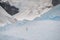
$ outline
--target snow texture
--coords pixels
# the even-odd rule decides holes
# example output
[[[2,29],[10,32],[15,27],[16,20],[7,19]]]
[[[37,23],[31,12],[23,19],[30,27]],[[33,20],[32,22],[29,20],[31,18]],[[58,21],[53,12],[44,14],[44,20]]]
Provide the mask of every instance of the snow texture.
[[[31,21],[27,20],[19,21],[15,23],[11,24],[8,24],[2,27],[1,25],[0,28],[0,40],[60,40],[60,5],[58,5],[52,9],[39,17],[38,17]]]
[[[59,17],[60,17],[59,11],[60,9],[59,8],[60,8],[60,5],[57,6],[55,8],[52,9],[52,11],[51,10],[48,12],[44,14],[44,16],[43,15],[40,18],[36,19],[35,20],[29,21],[28,20],[24,20],[24,21],[18,21],[17,23],[14,23],[14,24],[8,24],[5,26],[4,27],[0,27],[0,40],[60,40],[60,31],[59,30],[60,30],[60,18]],[[52,20],[49,16],[53,15],[54,14],[53,18],[54,17]],[[48,16],[46,19],[43,17],[47,15]],[[43,20],[39,20],[42,17]],[[58,13],[56,11],[58,10]],[[58,16],[58,17],[57,17]],[[58,18],[58,19],[57,18]],[[48,20],[49,19],[49,20]]]

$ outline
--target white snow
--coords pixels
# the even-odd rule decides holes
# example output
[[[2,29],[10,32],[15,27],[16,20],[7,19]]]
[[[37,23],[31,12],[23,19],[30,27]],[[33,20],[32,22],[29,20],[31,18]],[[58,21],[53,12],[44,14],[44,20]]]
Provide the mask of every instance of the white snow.
[[[46,39],[51,40],[49,39],[53,40],[57,40],[58,39],[60,40],[60,38],[59,38],[60,36],[60,30],[59,32],[60,26],[59,28],[60,24],[60,21],[50,21],[52,20],[48,21],[49,20],[45,21],[35,21],[29,22],[24,25],[20,26],[10,26],[12,27],[7,30],[2,32],[0,32],[1,33],[5,35],[12,36],[20,38],[23,38],[27,40],[48,40]]]
[[[46,12],[52,8],[46,8],[44,7],[49,6],[52,6],[51,2],[53,1],[49,0],[16,0],[21,2],[20,3],[18,2],[11,1],[13,2],[12,5],[13,3],[18,4],[14,6],[18,6],[18,7],[20,10],[21,11],[17,14],[12,17],[14,17],[18,20],[26,20],[24,19],[28,20],[32,20],[36,18],[37,17],[38,17]],[[45,8],[44,10],[43,8],[44,8]]]

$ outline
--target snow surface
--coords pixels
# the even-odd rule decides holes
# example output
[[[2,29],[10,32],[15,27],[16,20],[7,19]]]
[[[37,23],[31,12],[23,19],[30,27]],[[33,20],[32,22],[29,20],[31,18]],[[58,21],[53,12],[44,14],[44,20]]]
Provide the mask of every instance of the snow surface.
[[[48,20],[44,21],[32,21],[25,23],[24,22],[16,24],[8,25],[4,27],[0,27],[0,34],[8,36],[16,37],[17,39],[18,40],[18,38],[22,38],[21,39],[23,38],[25,40],[60,40],[60,30],[59,32],[60,28],[60,21],[57,21]],[[6,37],[2,37],[1,40],[4,38]],[[14,39],[13,38],[13,40],[14,40]]]
[[[38,17],[31,21],[28,20],[20,21],[17,22],[12,24],[8,24],[2,27],[0,25],[0,40],[60,40],[60,5],[59,5],[55,7],[48,12],[44,14],[39,17]]]
[[[60,40],[60,14],[59,14],[59,11],[60,9],[59,8],[60,8],[60,5],[57,6],[55,8],[52,9],[52,12],[50,11],[45,14],[44,14],[44,16],[42,16],[42,20],[40,19],[40,17],[36,18],[35,20],[29,21],[28,20],[24,20],[24,21],[19,21],[13,24],[7,24],[6,26],[3,27],[0,27],[0,40]],[[49,16],[54,14],[55,15],[54,18],[52,19]],[[48,17],[46,19],[44,17],[46,14],[49,14],[49,15],[47,15]],[[56,19],[58,15],[58,19]],[[56,11],[58,10],[58,13]],[[48,13],[51,12],[51,14]],[[55,11],[56,8],[56,11]],[[53,20],[53,19],[55,19]],[[54,11],[53,10],[54,10]],[[54,11],[55,11],[55,12]],[[56,13],[57,13],[57,14]],[[56,14],[56,15],[55,14]],[[48,20],[49,19],[49,20]],[[59,19],[59,20],[58,20]]]
[[[26,19],[27,20],[31,20],[35,19],[35,18],[40,16],[42,13],[43,12],[50,9],[51,8],[46,8],[46,6],[52,6],[52,2],[51,4],[52,0],[17,0],[16,2],[12,0],[11,0],[13,5],[15,5],[17,7],[18,7],[20,12],[17,14],[12,17],[14,17],[18,20],[22,20]],[[18,2],[17,3],[17,1],[18,1]],[[19,1],[20,1],[20,2],[19,3]],[[16,4],[17,4],[18,5],[16,5]]]
[[[0,20],[0,23],[1,25],[5,25],[5,24],[10,22],[10,23],[15,23],[18,20],[19,22],[20,20],[32,20],[35,19],[36,17],[40,17],[40,15],[44,14],[46,12],[52,8],[48,8],[46,6],[52,6],[52,3],[51,2],[52,2],[52,0],[1,0],[5,2],[8,1],[10,3],[10,5],[15,6],[15,7],[19,8],[19,13],[16,14],[17,15],[11,16],[7,14],[7,12],[4,9],[0,7],[0,16],[2,17],[0,18],[1,20]],[[5,18],[3,19],[3,18]],[[16,19],[18,19],[16,20]],[[3,12],[4,11],[4,12]],[[5,19],[5,20],[4,20]]]

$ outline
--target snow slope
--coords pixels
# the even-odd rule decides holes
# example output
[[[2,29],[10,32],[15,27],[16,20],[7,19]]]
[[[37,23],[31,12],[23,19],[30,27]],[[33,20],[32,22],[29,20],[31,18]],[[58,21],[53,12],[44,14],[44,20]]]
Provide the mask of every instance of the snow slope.
[[[6,23],[9,23],[10,22],[10,23],[15,23],[18,20],[19,22],[20,20],[32,20],[35,19],[36,17],[40,17],[40,15],[44,14],[46,12],[52,8],[47,8],[46,6],[52,6],[52,3],[51,2],[52,2],[52,0],[1,0],[5,2],[8,1],[13,6],[17,7],[17,8],[19,8],[19,13],[16,14],[17,15],[11,16],[7,14],[7,12],[4,9],[0,7],[0,16],[2,16],[0,17],[0,23],[1,25],[6,25]],[[3,18],[5,18],[3,19]],[[4,19],[6,19],[4,20]],[[3,11],[4,11],[4,12]],[[17,19],[17,20],[16,19]]]
[[[22,20],[26,19],[27,20],[31,20],[35,19],[35,18],[40,16],[41,15],[43,11],[49,10],[51,8],[46,8],[46,6],[52,6],[52,2],[51,4],[52,0],[18,0],[15,2],[12,0],[11,0],[13,5],[16,5],[14,6],[18,7],[20,12],[17,14],[12,17],[14,17],[18,20]],[[18,1],[18,2],[17,3],[17,1]],[[14,3],[15,3],[16,4],[14,4]]]

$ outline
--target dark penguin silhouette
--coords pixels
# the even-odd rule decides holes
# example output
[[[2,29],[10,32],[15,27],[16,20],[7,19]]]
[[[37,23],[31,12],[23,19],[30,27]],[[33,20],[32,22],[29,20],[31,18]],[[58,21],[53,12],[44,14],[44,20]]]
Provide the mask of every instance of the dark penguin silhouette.
[[[52,0],[53,7],[54,6],[55,6],[59,4],[60,4],[60,0]]]
[[[0,6],[4,9],[5,9],[5,10],[8,14],[13,15],[17,14],[19,11],[19,9],[14,6],[12,6],[7,2],[0,2]]]

